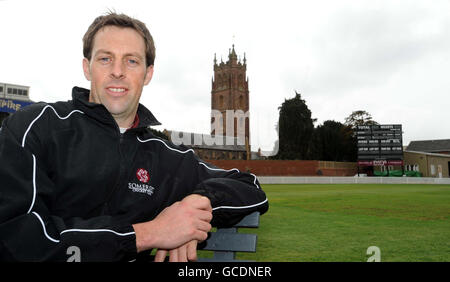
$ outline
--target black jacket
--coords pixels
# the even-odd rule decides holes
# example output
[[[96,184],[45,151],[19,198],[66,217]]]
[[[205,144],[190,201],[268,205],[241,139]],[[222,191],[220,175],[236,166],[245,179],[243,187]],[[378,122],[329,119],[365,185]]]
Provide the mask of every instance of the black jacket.
[[[70,247],[78,247],[82,261],[106,261],[131,260],[137,257],[135,235],[132,224],[152,220],[166,207],[190,194],[200,194],[210,198],[213,209],[212,226],[226,226],[234,224],[244,216],[254,211],[267,212],[268,201],[255,176],[235,169],[225,170],[217,168],[199,159],[192,150],[182,146],[177,146],[152,135],[148,126],[160,124],[142,104],[138,109],[139,125],[121,134],[112,116],[103,105],[88,102],[89,90],[74,87],[72,101],[47,104],[40,103],[29,106],[11,116],[3,122],[0,135],[0,260],[38,261],[47,260],[66,261],[70,255]]]

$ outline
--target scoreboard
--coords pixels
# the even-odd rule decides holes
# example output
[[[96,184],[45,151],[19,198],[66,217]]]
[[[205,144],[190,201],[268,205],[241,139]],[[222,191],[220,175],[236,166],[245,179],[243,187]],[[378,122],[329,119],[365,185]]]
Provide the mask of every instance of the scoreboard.
[[[356,131],[358,154],[358,165],[403,165],[402,125],[398,124],[389,124],[387,125],[361,125],[357,126]]]

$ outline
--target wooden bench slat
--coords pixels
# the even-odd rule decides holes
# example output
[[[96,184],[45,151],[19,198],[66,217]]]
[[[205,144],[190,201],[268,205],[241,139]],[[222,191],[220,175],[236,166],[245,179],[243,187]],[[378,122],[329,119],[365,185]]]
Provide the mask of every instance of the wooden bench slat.
[[[201,250],[214,251],[214,255],[213,258],[199,258],[198,261],[203,262],[250,262],[246,260],[236,260],[236,252],[256,252],[257,239],[257,235],[255,234],[238,233],[238,228],[258,228],[259,224],[260,212],[255,212],[245,217],[237,224],[230,228],[217,228],[217,231],[209,233],[208,239],[198,245],[198,249]]]
[[[235,252],[225,251],[227,252],[219,251],[215,251],[214,254],[213,259],[220,261],[229,260],[234,260],[236,255],[236,253]]]
[[[253,212],[253,213],[248,215],[241,220],[240,222],[235,225],[234,226],[234,227],[241,228],[257,228],[259,225],[260,212]]]
[[[233,233],[226,233],[218,231],[210,234],[210,236],[206,242],[206,245],[202,248],[203,250],[218,251],[246,252],[256,252],[256,247],[257,237],[255,234]]]

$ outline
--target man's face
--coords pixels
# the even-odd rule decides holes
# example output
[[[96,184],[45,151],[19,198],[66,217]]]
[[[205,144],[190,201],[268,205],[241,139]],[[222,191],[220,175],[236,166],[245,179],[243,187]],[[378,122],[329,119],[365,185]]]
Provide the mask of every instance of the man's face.
[[[126,121],[131,123],[134,119],[136,113],[143,87],[149,83],[152,77],[153,71],[153,66],[146,67],[145,56],[145,45],[144,40],[138,32],[130,28],[124,28],[113,26],[106,26],[98,31],[95,36],[93,45],[92,56],[90,61],[84,58],[83,63],[83,69],[86,77],[91,83],[90,103],[92,102],[104,105],[117,121]],[[120,124],[118,125],[125,127],[129,125]]]

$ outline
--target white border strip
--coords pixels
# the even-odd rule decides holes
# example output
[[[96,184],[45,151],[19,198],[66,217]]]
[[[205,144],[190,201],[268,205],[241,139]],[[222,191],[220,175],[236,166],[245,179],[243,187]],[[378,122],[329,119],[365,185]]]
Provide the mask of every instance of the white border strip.
[[[261,184],[450,184],[450,178],[439,178],[417,177],[332,177],[318,176],[306,177],[284,176],[259,176],[258,179]]]

